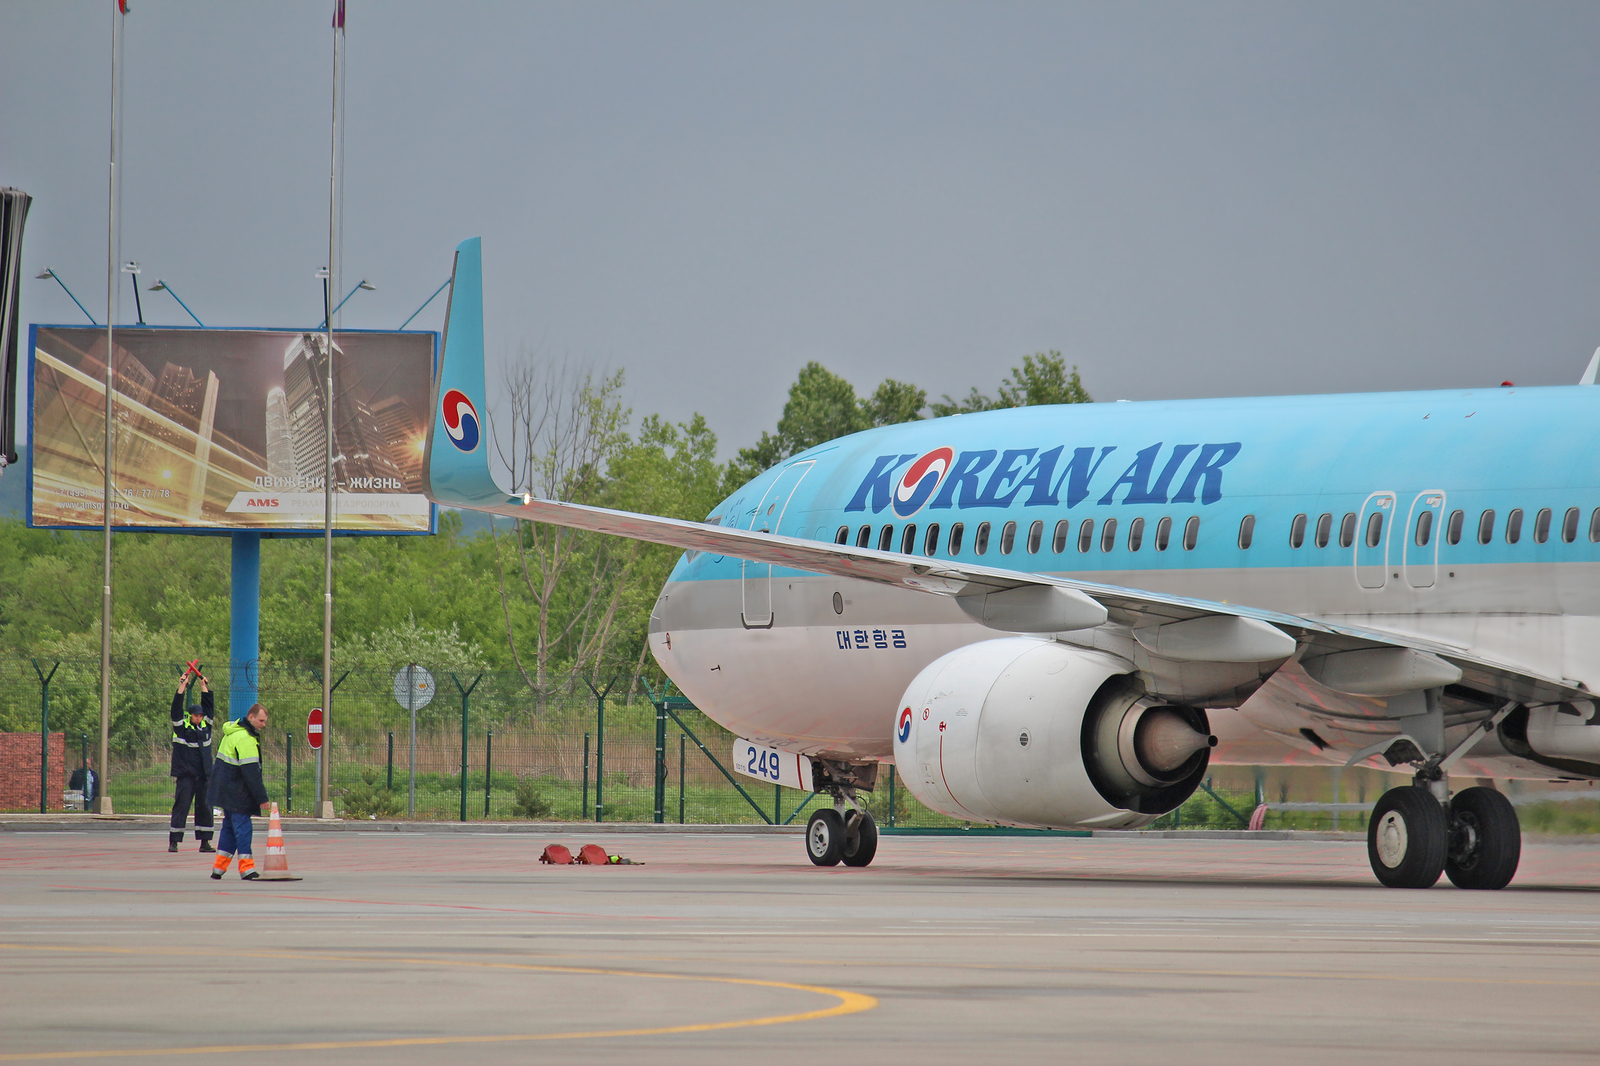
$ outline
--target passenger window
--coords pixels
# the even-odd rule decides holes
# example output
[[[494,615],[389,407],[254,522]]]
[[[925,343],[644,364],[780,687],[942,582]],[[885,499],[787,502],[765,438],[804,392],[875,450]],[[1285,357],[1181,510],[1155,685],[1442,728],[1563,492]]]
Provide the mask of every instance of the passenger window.
[[[1523,510],[1518,508],[1513,510],[1508,514],[1505,532],[1505,536],[1507,544],[1517,544],[1520,539],[1523,516]]]
[[[988,521],[979,524],[975,532],[974,550],[976,554],[981,556],[985,554],[989,543],[991,527]]]
[[[1333,516],[1329,513],[1323,513],[1318,519],[1315,529],[1315,546],[1319,548],[1326,548],[1331,538],[1332,522]]]
[[[1137,552],[1142,547],[1142,543],[1145,521],[1143,517],[1136,517],[1130,523],[1128,539],[1128,551]]]
[[[864,525],[859,528],[856,540],[856,546],[864,548],[869,546],[872,530],[869,525]]]
[[[1080,524],[1078,540],[1078,552],[1087,553],[1092,545],[1095,521],[1091,519],[1086,519]]]
[[[1451,514],[1447,524],[1446,539],[1449,544],[1454,545],[1459,544],[1464,524],[1464,511],[1456,510]]]
[[[1591,515],[1589,530],[1589,540],[1592,542],[1600,542],[1600,508],[1596,508]]]
[[[1366,533],[1366,546],[1371,547],[1376,547],[1382,542],[1382,535],[1383,515],[1382,511],[1374,511],[1369,518]]]
[[[1000,547],[1001,554],[1007,555],[1011,554],[1014,548],[1016,527],[1015,521],[1007,521],[1002,528]]]
[[[1253,534],[1255,519],[1255,515],[1246,515],[1241,521],[1238,538],[1238,545],[1241,550],[1246,550],[1250,548],[1253,542]]]
[[[917,526],[913,523],[909,523],[904,529],[901,540],[901,552],[908,555],[914,553],[916,545],[916,540]]]
[[[1192,550],[1197,546],[1198,532],[1200,525],[1200,516],[1191,516],[1186,522],[1183,539],[1184,550]]]
[[[1155,546],[1157,551],[1166,551],[1169,545],[1172,523],[1171,518],[1164,516],[1157,523],[1155,539]]]
[[[1342,548],[1350,548],[1354,543],[1358,517],[1355,513],[1347,513],[1341,521],[1340,537],[1339,543]]]
[[[936,522],[927,527],[924,543],[924,555],[931,557],[936,554],[940,535],[940,527]]]
[[[1552,517],[1552,510],[1548,508],[1542,508],[1536,514],[1534,532],[1534,538],[1536,543],[1542,544],[1547,542],[1549,536]]]
[[[1419,513],[1415,529],[1414,539],[1417,546],[1422,547],[1427,546],[1431,538],[1433,519],[1433,512],[1430,508]]]
[[[1562,538],[1564,542],[1571,543],[1576,540],[1580,518],[1580,512],[1578,508],[1572,507],[1565,512],[1562,529]]]
[[[1291,548],[1296,549],[1300,548],[1304,542],[1307,520],[1307,514],[1296,514],[1292,520],[1289,541]]]
[[[1109,552],[1114,550],[1117,525],[1117,518],[1107,518],[1102,524],[1101,545],[1102,552]]]
[[[890,551],[893,547],[893,540],[894,528],[892,524],[886,524],[881,528],[878,540],[878,549],[882,551]]]
[[[1037,554],[1040,549],[1042,543],[1043,521],[1036,520],[1030,526],[1027,541],[1027,550],[1029,554]]]
[[[844,545],[848,543],[849,539],[850,530],[848,526],[841,526],[837,531],[835,539],[835,544]]]
[[[952,525],[949,536],[948,553],[952,558],[960,553],[963,541],[964,523],[957,522]]]
[[[1057,554],[1064,552],[1070,532],[1070,522],[1064,519],[1057,522],[1053,530],[1052,550]]]
[[[1478,527],[1478,540],[1480,544],[1487,545],[1492,539],[1496,516],[1494,509],[1486,509],[1480,516]]]

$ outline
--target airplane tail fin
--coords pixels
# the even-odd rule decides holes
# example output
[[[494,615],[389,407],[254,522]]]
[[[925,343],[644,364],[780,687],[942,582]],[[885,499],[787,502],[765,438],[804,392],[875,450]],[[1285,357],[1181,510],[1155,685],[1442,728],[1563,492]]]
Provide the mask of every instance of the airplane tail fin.
[[[460,242],[456,251],[439,372],[435,381],[424,459],[424,492],[437,504],[461,507],[505,502],[506,494],[495,482],[490,472],[483,331],[481,239],[476,237]]]

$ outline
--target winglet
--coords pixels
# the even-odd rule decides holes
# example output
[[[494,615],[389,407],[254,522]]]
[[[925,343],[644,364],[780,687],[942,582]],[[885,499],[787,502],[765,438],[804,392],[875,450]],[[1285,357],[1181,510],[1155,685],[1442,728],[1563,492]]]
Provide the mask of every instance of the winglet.
[[[1597,381],[1597,374],[1600,374],[1600,348],[1597,348],[1578,384],[1583,385],[1595,385]]]
[[[452,278],[440,368],[434,386],[424,462],[424,491],[433,502],[449,506],[463,506],[504,501],[505,492],[496,485],[490,472],[483,334],[481,238],[473,237],[458,244]]]

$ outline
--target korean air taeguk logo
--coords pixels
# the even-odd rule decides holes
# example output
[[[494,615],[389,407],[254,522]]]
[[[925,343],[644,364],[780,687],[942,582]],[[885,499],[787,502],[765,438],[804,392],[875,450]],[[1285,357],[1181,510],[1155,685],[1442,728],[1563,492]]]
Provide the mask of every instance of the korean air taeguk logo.
[[[897,731],[898,740],[902,743],[906,743],[909,739],[912,727],[913,715],[911,708],[907,706],[901,712],[898,720]]]
[[[954,460],[953,450],[948,447],[940,447],[927,452],[915,460],[895,487],[892,500],[893,511],[901,518],[908,518],[916,514],[934,494],[950,470]]]
[[[445,391],[441,401],[441,411],[446,431],[453,445],[462,452],[471,453],[478,447],[481,436],[481,424],[477,410],[466,394],[456,388]]]

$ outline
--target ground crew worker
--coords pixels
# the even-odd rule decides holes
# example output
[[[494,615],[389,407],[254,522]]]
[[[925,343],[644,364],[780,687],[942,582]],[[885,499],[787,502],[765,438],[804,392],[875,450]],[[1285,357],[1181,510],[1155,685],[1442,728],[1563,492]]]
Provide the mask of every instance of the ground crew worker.
[[[222,739],[216,753],[210,792],[210,802],[222,810],[224,818],[211,875],[212,879],[221,879],[236,853],[240,858],[239,872],[242,879],[253,880],[259,878],[252,856],[253,814],[265,812],[268,800],[262,777],[259,737],[267,725],[268,711],[259,704],[254,704],[242,721],[230,721],[223,726]]]
[[[189,805],[194,805],[195,830],[200,852],[215,852],[211,840],[213,833],[212,807],[208,799],[208,780],[212,767],[212,730],[215,716],[214,699],[207,678],[192,669],[180,676],[171,706],[172,738],[170,774],[175,780],[175,794],[169,825],[169,852],[177,852],[183,838]],[[199,679],[201,692],[200,703],[184,708],[184,696],[192,677]]]

